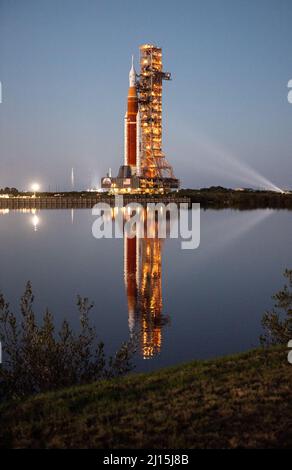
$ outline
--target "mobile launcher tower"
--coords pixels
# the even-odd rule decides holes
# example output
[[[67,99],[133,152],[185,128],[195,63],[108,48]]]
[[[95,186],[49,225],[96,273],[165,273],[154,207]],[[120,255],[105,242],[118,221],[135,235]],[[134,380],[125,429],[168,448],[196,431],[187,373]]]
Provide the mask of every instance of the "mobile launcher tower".
[[[163,80],[171,80],[171,74],[162,70],[162,49],[153,45],[145,44],[140,47],[140,75],[136,73],[132,59],[132,65],[129,75],[129,87],[127,105],[127,110],[124,121],[124,164],[120,167],[118,177],[112,177],[111,172],[101,180],[102,188],[109,190],[114,193],[163,193],[179,186],[179,180],[175,178],[172,168],[166,159],[162,149],[162,86]]]

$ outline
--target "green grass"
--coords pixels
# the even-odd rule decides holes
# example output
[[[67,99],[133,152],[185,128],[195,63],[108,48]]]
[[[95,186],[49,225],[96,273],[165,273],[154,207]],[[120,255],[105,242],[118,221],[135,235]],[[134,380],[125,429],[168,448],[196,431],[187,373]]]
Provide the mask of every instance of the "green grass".
[[[148,374],[135,374],[122,378],[41,395],[21,401],[5,403],[0,406],[0,447],[83,448],[229,448],[243,447],[247,448],[292,447],[292,365],[287,364],[287,350],[274,348],[267,351],[255,350],[235,356],[209,361],[200,361]]]

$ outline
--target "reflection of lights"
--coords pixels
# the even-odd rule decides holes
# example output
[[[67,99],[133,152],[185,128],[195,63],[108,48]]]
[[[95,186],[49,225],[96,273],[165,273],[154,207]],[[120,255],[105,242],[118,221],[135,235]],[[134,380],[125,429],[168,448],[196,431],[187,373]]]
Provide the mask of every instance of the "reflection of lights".
[[[21,208],[23,209],[18,209],[14,210],[15,212],[23,214],[34,214],[36,213],[36,209],[34,208]]]
[[[35,214],[32,218],[32,224],[34,228],[35,233],[38,229],[38,226],[40,222],[40,220],[38,216],[36,215]]]
[[[9,214],[9,209],[0,209],[0,215],[4,215]]]

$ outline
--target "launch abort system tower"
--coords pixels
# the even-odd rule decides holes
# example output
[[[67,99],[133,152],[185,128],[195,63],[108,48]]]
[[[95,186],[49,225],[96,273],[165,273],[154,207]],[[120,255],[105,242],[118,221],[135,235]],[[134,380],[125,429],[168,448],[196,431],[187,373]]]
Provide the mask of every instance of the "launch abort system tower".
[[[171,74],[163,71],[162,62],[162,49],[153,45],[145,44],[140,47],[140,75],[136,74],[132,59],[132,65],[129,76],[128,104],[124,122],[124,164],[120,168],[118,176],[114,178],[109,175],[102,179],[102,187],[118,193],[146,193],[165,192],[179,187],[179,181],[175,178],[173,171],[162,150],[162,86],[163,80],[170,80]]]

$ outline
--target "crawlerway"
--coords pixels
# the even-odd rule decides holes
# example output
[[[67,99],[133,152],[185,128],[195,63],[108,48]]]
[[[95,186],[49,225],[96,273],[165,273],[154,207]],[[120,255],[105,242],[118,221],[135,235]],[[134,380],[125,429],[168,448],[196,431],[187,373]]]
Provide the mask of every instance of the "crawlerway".
[[[131,468],[135,467],[138,457],[123,457],[113,456],[111,453],[110,456],[108,456],[104,457],[103,464],[106,465],[127,465],[131,467]]]

